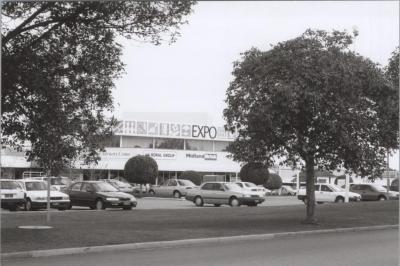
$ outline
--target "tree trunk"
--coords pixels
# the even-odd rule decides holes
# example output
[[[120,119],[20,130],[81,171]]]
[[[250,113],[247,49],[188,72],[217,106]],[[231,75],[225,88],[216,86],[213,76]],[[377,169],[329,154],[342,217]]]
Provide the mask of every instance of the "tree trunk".
[[[309,224],[316,224],[317,222],[316,218],[314,217],[315,209],[315,179],[314,162],[314,158],[312,157],[307,160],[306,161],[306,218],[304,222],[304,223]]]

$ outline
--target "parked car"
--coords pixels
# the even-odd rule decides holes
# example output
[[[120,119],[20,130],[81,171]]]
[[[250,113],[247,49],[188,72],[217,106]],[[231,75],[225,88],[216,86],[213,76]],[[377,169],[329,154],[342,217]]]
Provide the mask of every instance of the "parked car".
[[[36,209],[43,209],[47,207],[47,183],[44,181],[32,179],[22,179],[17,181],[21,184],[26,194],[25,210],[29,211]],[[50,207],[55,208],[59,210],[65,210],[69,208],[70,204],[70,200],[68,195],[59,191],[53,189],[50,190]]]
[[[390,199],[399,200],[399,191],[393,191],[391,186],[388,188],[390,189],[389,192],[389,197]],[[385,185],[381,186],[387,190],[387,186]]]
[[[102,210],[106,208],[122,208],[125,210],[131,210],[132,208],[137,206],[137,201],[134,196],[120,191],[109,183],[101,181],[83,181],[74,183],[67,188],[66,192],[70,197],[71,202],[71,206],[84,206],[89,207],[92,209]]]
[[[17,181],[10,179],[2,179],[0,182],[1,205],[1,208],[10,210],[11,211],[15,211],[19,208],[24,206],[25,205],[25,201],[26,195],[22,186]]]
[[[267,193],[267,190],[263,187],[259,187],[253,183],[249,182],[233,182],[244,190],[248,192],[253,192],[261,197],[265,197]]]
[[[282,185],[282,187],[280,189],[280,195],[282,195],[295,196],[297,193],[296,189],[291,186],[286,185]]]
[[[194,202],[196,206],[202,206],[205,204],[213,204],[216,206],[221,206],[222,204],[229,205],[233,207],[242,205],[255,206],[265,201],[265,197],[260,197],[259,194],[252,191],[246,191],[241,188],[235,183],[223,182],[207,182],[203,184],[202,183],[201,187],[189,190],[185,198],[190,201]]]
[[[395,199],[396,197],[395,195],[391,195],[391,194],[386,192],[388,191],[383,187],[378,185],[372,184],[351,184],[350,187],[350,191],[358,193],[361,195],[363,201],[371,201],[382,200]]]
[[[183,196],[186,196],[187,192],[194,188],[196,188],[196,186],[192,181],[183,179],[169,179],[159,185],[155,186],[152,186],[149,190],[149,194],[152,195],[163,196],[170,197],[179,198]]]
[[[345,196],[346,192],[344,190],[337,186],[330,184],[316,184],[315,187],[315,201],[318,203],[328,202],[343,203],[345,200]],[[299,190],[298,195],[298,199],[301,200],[306,203],[307,202],[306,195],[306,189],[303,185]],[[361,199],[361,195],[357,193],[351,192],[349,192],[349,201],[360,201]]]
[[[127,193],[133,193],[134,191],[134,187],[128,183],[123,182],[115,179],[103,179],[102,181],[106,182],[112,185],[118,189],[120,191]]]

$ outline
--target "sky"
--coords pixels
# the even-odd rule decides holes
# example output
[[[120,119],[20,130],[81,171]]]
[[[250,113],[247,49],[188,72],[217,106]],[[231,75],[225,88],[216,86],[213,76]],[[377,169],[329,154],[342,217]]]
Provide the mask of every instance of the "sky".
[[[222,113],[225,106],[225,93],[232,78],[233,62],[240,59],[240,54],[254,47],[267,51],[273,44],[297,37],[309,28],[328,30],[346,30],[351,33],[355,28],[360,32],[352,47],[357,52],[384,66],[385,66],[392,52],[399,43],[399,1],[344,1],[270,2],[263,1],[253,2],[225,2],[199,2],[194,7],[194,11],[188,18],[188,24],[181,27],[181,37],[173,44],[166,43],[159,46],[128,40],[120,40],[123,47],[123,61],[126,65],[124,76],[116,81],[116,88],[114,94],[116,116],[121,117],[124,112],[198,112],[207,113],[215,125],[224,125]],[[399,159],[397,154],[390,158],[390,166],[399,169]]]

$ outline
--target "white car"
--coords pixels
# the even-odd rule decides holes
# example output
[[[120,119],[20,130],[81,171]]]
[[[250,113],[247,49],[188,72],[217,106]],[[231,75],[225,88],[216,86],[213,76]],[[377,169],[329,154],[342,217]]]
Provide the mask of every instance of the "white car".
[[[2,179],[0,182],[1,205],[1,208],[10,210],[11,211],[15,211],[20,207],[24,206],[25,202],[25,193],[22,187],[17,181],[10,179]]]
[[[253,183],[249,182],[233,182],[245,191],[250,192],[251,192],[260,196],[261,197],[265,197],[267,193],[267,191],[265,188],[261,187],[258,186]]]
[[[315,200],[317,203],[330,202],[343,203],[345,200],[345,194],[346,194],[344,190],[337,186],[329,184],[315,184]],[[300,187],[298,195],[298,199],[301,200],[306,203],[307,202],[306,195],[306,188],[304,187]],[[348,193],[349,199],[349,201],[360,201],[361,199],[361,195],[357,193],[351,192]]]
[[[25,210],[29,211],[35,209],[43,209],[47,207],[47,183],[43,181],[39,180],[31,179],[23,179],[18,181],[22,186],[26,194]],[[70,200],[68,195],[64,193],[58,191],[53,188],[50,191],[50,208],[56,208],[59,210],[67,210],[70,206]]]
[[[261,197],[258,193],[247,191],[244,190],[234,183],[226,182],[204,182],[200,187],[189,190],[186,196],[186,200],[192,201],[195,205],[199,207],[205,204],[214,204],[214,206],[218,207],[224,204],[234,207],[241,206],[239,205],[256,206],[265,201],[265,197]]]
[[[152,195],[167,197],[181,198],[181,197],[186,195],[190,190],[195,188],[197,187],[192,181],[183,179],[169,179],[157,186],[152,186],[149,190],[149,194]]]
[[[278,194],[282,195],[295,196],[297,194],[296,189],[295,189],[292,187],[288,185],[282,185],[280,189],[280,193]]]

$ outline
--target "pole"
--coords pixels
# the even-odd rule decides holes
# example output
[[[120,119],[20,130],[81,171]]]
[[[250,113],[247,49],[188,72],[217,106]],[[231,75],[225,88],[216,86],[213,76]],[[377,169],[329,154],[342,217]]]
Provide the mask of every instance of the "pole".
[[[389,149],[387,149],[387,163],[386,167],[387,181],[387,190],[388,194],[390,190],[390,181],[389,168],[390,170],[389,165]]]
[[[49,222],[50,222],[50,188],[51,184],[50,177],[49,175],[47,178],[47,210],[46,221]]]
[[[300,182],[299,178],[300,172],[297,172],[296,177],[296,193],[298,196],[299,190],[299,185],[300,187],[299,180]]]
[[[349,177],[346,173],[345,178],[345,202],[349,202]]]

